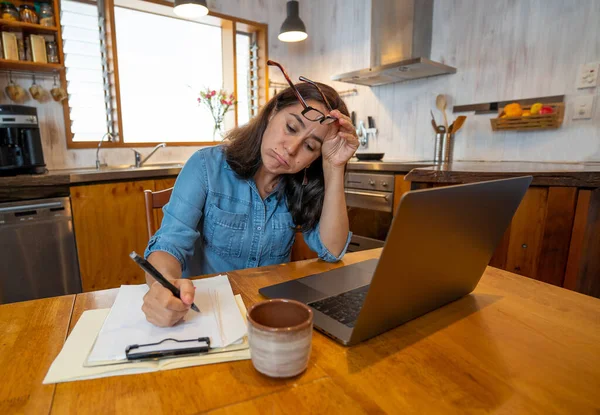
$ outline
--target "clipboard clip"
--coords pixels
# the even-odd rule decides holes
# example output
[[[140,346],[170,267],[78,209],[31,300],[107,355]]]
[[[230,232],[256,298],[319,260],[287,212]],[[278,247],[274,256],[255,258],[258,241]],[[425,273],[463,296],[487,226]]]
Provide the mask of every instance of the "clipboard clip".
[[[207,337],[202,337],[198,338],[185,340],[179,340],[171,338],[164,339],[159,342],[146,344],[135,344],[127,346],[125,351],[127,360],[136,360],[155,359],[194,354],[207,353],[210,349],[210,339]],[[177,347],[157,351],[155,347],[170,341],[178,343],[176,344],[188,343],[192,343],[193,345],[187,348]]]

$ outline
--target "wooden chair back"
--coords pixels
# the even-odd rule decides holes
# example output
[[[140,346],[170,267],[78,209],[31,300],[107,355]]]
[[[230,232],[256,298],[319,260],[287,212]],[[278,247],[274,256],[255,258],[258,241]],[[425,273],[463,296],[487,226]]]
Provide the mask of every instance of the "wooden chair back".
[[[154,235],[162,219],[162,213],[155,210],[160,209],[169,202],[173,189],[173,188],[163,190],[154,192],[150,190],[144,190],[145,207],[147,226],[149,240]]]

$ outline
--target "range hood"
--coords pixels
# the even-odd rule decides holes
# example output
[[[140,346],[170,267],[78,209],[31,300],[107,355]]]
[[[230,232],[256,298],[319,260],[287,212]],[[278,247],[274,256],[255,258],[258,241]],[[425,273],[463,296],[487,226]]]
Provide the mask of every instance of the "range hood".
[[[334,76],[331,80],[369,86],[376,86],[440,75],[456,73],[456,69],[430,59],[432,36],[433,12],[433,0],[371,0],[371,9],[370,68],[350,72]]]

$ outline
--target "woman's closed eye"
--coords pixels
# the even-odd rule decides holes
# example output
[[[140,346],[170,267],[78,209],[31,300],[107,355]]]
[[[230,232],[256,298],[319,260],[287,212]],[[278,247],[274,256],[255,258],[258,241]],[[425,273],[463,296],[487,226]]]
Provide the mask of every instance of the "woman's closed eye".
[[[309,139],[304,142],[305,147],[310,151],[312,152],[315,151],[320,150],[321,145],[317,141],[313,139]]]
[[[290,124],[286,124],[286,129],[287,127],[288,132],[292,133],[296,133],[296,131]]]

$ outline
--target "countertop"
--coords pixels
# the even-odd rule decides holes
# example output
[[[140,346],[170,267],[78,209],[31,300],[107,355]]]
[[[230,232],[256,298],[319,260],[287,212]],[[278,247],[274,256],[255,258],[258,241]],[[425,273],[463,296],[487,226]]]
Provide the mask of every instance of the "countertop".
[[[405,180],[414,182],[437,183],[464,183],[530,175],[534,176],[532,185],[553,186],[588,187],[600,187],[600,162],[580,163],[553,163],[531,162],[458,162],[434,166],[417,168],[410,171]]]
[[[92,167],[87,168],[65,169],[51,170],[43,174],[38,174],[7,176],[0,177],[0,188],[30,187],[51,186],[66,186],[97,182],[125,180],[131,180],[154,177],[158,177],[177,176],[181,170],[183,163],[172,163],[162,164],[147,165],[137,168],[129,166],[125,166],[103,167],[98,170]]]
[[[477,412],[544,413],[593,413],[600,405],[600,300],[488,266],[473,293],[354,347],[343,347],[317,331],[313,331],[312,352],[307,370],[294,379],[273,379],[260,375],[248,360],[149,373],[46,385],[42,381],[50,365],[60,350],[68,333],[86,310],[111,307],[119,290],[115,289],[9,304],[0,306],[0,333],[10,333],[9,340],[0,350],[0,363],[7,368],[2,379],[5,386],[0,389],[0,405],[6,413],[26,412],[43,413],[99,413],[119,411],[127,414],[148,413],[148,408],[161,413],[197,413],[220,409],[219,413],[266,413],[278,409],[288,413],[347,413],[351,412],[410,413],[464,413]],[[233,292],[241,295],[247,307],[263,299],[258,288],[380,256],[380,249],[346,254],[338,264],[311,260],[228,273]]]
[[[540,185],[590,187],[600,187],[600,162],[592,163],[552,163],[530,162],[455,162],[437,165],[430,161],[405,161],[397,159],[385,159],[381,161],[358,161],[352,158],[348,165],[348,171],[383,172],[407,174],[406,181],[433,183],[463,183],[528,175],[534,175],[533,185]],[[128,166],[118,166],[99,169],[89,168],[54,170],[38,175],[21,175],[0,177],[0,189],[33,188],[52,186],[63,186],[110,181],[144,179],[142,178],[177,176],[181,170],[183,163],[162,163],[135,168]]]

